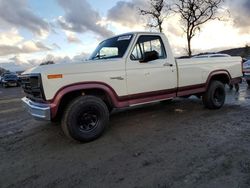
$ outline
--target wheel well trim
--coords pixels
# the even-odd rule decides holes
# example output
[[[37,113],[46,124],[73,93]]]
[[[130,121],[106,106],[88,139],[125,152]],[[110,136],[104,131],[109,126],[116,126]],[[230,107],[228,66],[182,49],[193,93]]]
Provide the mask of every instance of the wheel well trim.
[[[214,76],[219,76],[219,75],[223,76],[221,75],[225,76],[226,75],[228,79],[229,82],[229,84],[232,79],[231,75],[230,74],[227,70],[221,69],[218,70],[215,70],[211,72],[210,73],[207,79],[206,84],[206,91],[208,88],[210,83]]]
[[[116,107],[120,107],[125,105],[127,104],[122,104],[119,102],[119,98],[117,94],[112,87],[105,83],[101,82],[81,82],[77,83],[71,84],[63,87],[58,90],[53,98],[53,99],[48,101],[50,105],[51,109],[52,118],[56,116],[58,109],[59,106],[63,97],[67,94],[71,93],[72,92],[84,90],[99,89],[105,92],[106,95],[110,98],[112,105]],[[125,103],[126,102],[121,102],[123,103]]]

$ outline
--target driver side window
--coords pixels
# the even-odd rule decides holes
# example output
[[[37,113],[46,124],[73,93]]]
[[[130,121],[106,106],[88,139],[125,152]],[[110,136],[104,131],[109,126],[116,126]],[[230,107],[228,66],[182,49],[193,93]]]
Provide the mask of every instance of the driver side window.
[[[142,59],[145,52],[147,52],[156,51],[158,54],[160,59],[166,58],[166,54],[165,49],[162,42],[161,38],[158,36],[140,36],[132,52],[131,57],[130,55],[131,60],[140,60]]]

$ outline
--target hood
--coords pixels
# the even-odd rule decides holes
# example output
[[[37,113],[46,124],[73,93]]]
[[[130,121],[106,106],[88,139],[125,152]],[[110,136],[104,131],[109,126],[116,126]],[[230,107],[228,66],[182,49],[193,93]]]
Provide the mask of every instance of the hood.
[[[53,73],[58,72],[63,73],[72,72],[70,71],[73,67],[73,70],[75,67],[82,66],[88,62],[83,62],[85,63],[76,63],[54,64],[42,65],[31,68],[22,73],[22,75],[29,74],[33,74],[42,73],[40,74]]]
[[[108,71],[106,70],[112,71],[119,63],[124,62],[121,58],[113,59],[93,60],[90,60],[82,62],[71,63],[63,64],[54,64],[39,66],[29,69],[22,74],[22,75],[29,74],[38,74],[36,73],[45,74],[69,74],[86,73],[99,72],[104,71]]]

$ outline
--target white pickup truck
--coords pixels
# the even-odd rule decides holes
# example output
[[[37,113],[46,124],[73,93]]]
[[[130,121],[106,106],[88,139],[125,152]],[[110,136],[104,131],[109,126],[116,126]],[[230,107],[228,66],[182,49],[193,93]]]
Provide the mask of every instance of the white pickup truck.
[[[49,120],[61,119],[62,128],[66,135],[79,141],[90,141],[95,139],[101,135],[108,124],[110,111],[115,108],[121,108],[159,101],[168,100],[177,97],[195,95],[202,98],[205,107],[212,109],[218,109],[223,106],[225,99],[225,84],[233,84],[241,82],[242,70],[241,57],[229,57],[186,59],[175,59],[173,55],[168,41],[164,34],[147,32],[135,32],[121,35],[110,38],[101,42],[93,53],[88,61],[80,63],[58,64],[40,66],[27,71],[22,76],[22,86],[25,93],[26,97],[22,99],[30,114],[36,118],[40,119]]]

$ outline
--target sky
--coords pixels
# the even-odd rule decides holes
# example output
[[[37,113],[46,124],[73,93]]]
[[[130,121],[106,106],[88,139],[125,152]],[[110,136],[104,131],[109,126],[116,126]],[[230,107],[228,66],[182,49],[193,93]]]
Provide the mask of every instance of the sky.
[[[119,34],[132,31],[153,31],[146,26],[147,20],[139,15],[139,8],[143,9],[147,9],[149,4],[146,0],[74,0],[45,0],[41,1],[33,0],[0,0],[0,67],[14,71],[26,69],[39,64],[45,61],[52,60],[58,63],[69,63],[73,61],[82,61],[86,59],[100,42],[106,38]],[[196,53],[226,49],[237,47],[242,47],[250,43],[250,0],[225,0],[218,12],[222,20],[214,20],[207,23],[201,27],[201,31],[197,34],[193,40],[193,51]],[[178,15],[169,13],[163,24],[164,32],[167,36],[173,49],[175,56],[185,55],[186,43],[185,35]]]

